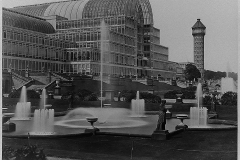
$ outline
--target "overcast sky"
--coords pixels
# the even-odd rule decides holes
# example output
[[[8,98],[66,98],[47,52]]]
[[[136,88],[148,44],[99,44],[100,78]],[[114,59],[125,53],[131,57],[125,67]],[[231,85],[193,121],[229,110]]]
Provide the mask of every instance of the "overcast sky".
[[[177,62],[193,62],[193,40],[191,27],[194,25],[198,18],[200,18],[202,22],[206,27],[205,44],[205,69],[216,71],[226,71],[228,63],[232,72],[237,72],[238,68],[238,30],[237,26],[238,22],[237,20],[238,16],[238,0],[150,0],[154,17],[154,23],[155,27],[160,29],[160,44],[169,48],[169,60]],[[10,8],[16,6],[31,4],[36,4],[56,1],[60,0],[2,0],[3,7]]]

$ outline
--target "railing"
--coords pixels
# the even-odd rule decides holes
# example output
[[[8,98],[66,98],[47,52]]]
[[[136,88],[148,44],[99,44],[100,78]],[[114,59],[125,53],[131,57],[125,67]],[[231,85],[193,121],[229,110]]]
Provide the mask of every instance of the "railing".
[[[16,89],[18,91],[19,90],[24,86],[28,87],[34,83],[36,81],[32,79],[32,80],[29,81],[24,84],[20,87]]]
[[[166,80],[163,81],[159,80],[159,82],[166,83],[170,83],[170,81],[164,81]]]
[[[70,80],[62,76],[57,74],[57,73],[52,72],[52,75],[61,79],[61,80],[68,81]]]
[[[45,86],[44,89],[46,89],[46,90],[53,86],[55,83],[56,85],[56,80],[53,81]]]
[[[11,71],[12,76],[16,77],[26,82],[30,81],[28,80],[33,80],[31,78],[27,78],[20,75],[12,71],[12,73]]]

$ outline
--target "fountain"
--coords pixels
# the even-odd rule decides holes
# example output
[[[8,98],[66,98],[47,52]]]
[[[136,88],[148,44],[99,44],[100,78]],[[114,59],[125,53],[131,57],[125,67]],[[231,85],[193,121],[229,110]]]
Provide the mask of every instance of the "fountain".
[[[15,113],[13,118],[10,119],[12,120],[30,120],[30,116],[29,118],[31,107],[31,102],[27,102],[27,95],[26,86],[23,86],[21,91],[20,100],[17,104],[16,106]]]
[[[221,93],[223,94],[230,91],[232,92],[236,92],[236,87],[235,87],[233,78],[227,77],[223,77],[225,78],[221,78]]]
[[[140,99],[139,96],[139,91],[137,91],[136,95],[136,99],[134,99],[136,100],[132,99],[131,104],[132,113],[131,117],[147,117],[144,115],[145,113],[144,114],[145,110],[145,103],[144,99]]]
[[[46,89],[43,89],[42,94],[40,105],[40,109],[36,109],[34,112],[34,114],[32,130],[30,133],[32,135],[50,135],[55,134],[54,131],[54,126],[53,128],[54,120],[54,109],[48,109],[46,108],[52,105],[46,105]]]
[[[33,127],[33,131],[29,133],[32,135],[50,135],[54,134],[54,129],[53,125],[54,121],[54,109],[38,109],[34,111]]]
[[[223,94],[229,91],[233,92],[237,92],[236,86],[235,86],[233,78],[229,77],[229,73],[231,69],[230,68],[229,63],[227,63],[227,66],[226,77],[221,78],[221,93]]]
[[[207,124],[207,116],[208,116],[207,112],[207,108],[205,107],[191,107],[190,110],[190,123],[191,123],[190,125],[195,127],[202,126],[206,126]]]
[[[55,125],[70,128],[87,128],[88,130],[89,125],[90,124],[86,122],[92,122],[90,121],[94,120],[96,128],[103,129],[108,129],[125,128],[142,126],[147,124],[145,121],[133,119],[129,118],[131,113],[131,111],[127,109],[121,108],[77,108],[73,110],[72,110],[59,121],[56,122]]]
[[[184,114],[178,114],[176,115],[177,119],[180,119],[181,123],[176,126],[175,128],[176,130],[181,129],[185,129],[189,127],[187,125],[183,123],[183,120],[188,118],[188,115]]]
[[[91,125],[91,127],[86,129],[85,132],[86,133],[90,132],[94,134],[95,134],[96,131],[99,131],[99,129],[95,127],[94,126],[93,124],[99,119],[96,117],[86,117],[86,119]]]
[[[46,89],[42,89],[41,99],[40,102],[39,107],[40,105],[40,109],[45,109],[47,102],[47,94]]]
[[[202,86],[200,82],[197,87],[196,95],[197,99],[197,107],[191,107],[190,110],[190,126],[195,127],[206,126],[207,124],[207,119],[208,115],[207,112],[207,108],[203,107],[201,107],[202,105]]]
[[[100,30],[101,32],[101,44],[100,48],[101,52],[100,59],[100,80],[101,84],[100,88],[101,98],[101,109],[103,106],[103,83],[102,85],[103,81],[103,63],[107,62],[107,57],[106,55],[108,51],[108,46],[107,42],[109,34],[108,27],[107,27],[105,22],[104,19],[101,22]]]

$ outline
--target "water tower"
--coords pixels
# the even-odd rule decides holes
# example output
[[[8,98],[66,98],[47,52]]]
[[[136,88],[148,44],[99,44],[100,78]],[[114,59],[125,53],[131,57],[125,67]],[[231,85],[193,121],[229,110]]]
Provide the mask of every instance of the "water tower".
[[[192,33],[194,40],[194,62],[199,71],[200,71],[201,75],[201,79],[204,80],[204,40],[205,32],[206,28],[200,20],[201,19],[197,19],[197,22],[193,25],[192,29]]]

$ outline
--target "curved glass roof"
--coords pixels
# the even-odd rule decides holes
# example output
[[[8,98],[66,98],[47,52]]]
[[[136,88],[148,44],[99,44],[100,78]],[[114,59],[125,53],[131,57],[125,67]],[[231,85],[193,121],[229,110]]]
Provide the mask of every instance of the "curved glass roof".
[[[152,24],[152,26],[154,22],[153,19],[153,15],[151,5],[149,1],[150,0],[139,0],[140,3],[142,7],[144,19],[144,24]]]
[[[139,1],[137,0],[89,0],[89,1],[85,6],[83,10],[83,17],[81,18],[90,18],[103,17],[116,16],[123,15],[127,16],[134,17],[138,16],[139,11],[141,11],[141,7]]]
[[[83,9],[85,5],[89,0],[81,0],[77,1],[72,1],[64,2],[54,3],[49,6],[46,10],[44,14],[44,16],[54,15],[58,15],[70,19],[68,20],[73,20],[82,19],[82,15]]]
[[[3,25],[8,25],[14,27],[30,30],[39,32],[48,34],[56,32],[55,31],[55,30],[51,24],[47,22],[43,19],[36,17],[31,16],[20,13],[3,8],[2,11],[2,19]]]
[[[39,5],[25,6],[24,6],[12,8],[10,9],[13,10],[23,13],[39,17],[43,16],[45,11],[48,7],[50,4],[43,4]]]
[[[153,24],[153,16],[151,6],[149,0],[76,0],[74,1],[66,1],[58,2],[43,4],[29,6],[25,6],[13,8],[15,10],[28,14],[41,17],[42,16],[58,15],[69,19],[70,20],[76,20],[86,18],[92,18],[110,16],[124,15],[132,17],[136,17],[136,13],[142,12],[144,21],[144,24]],[[141,9],[139,7],[140,5]]]

